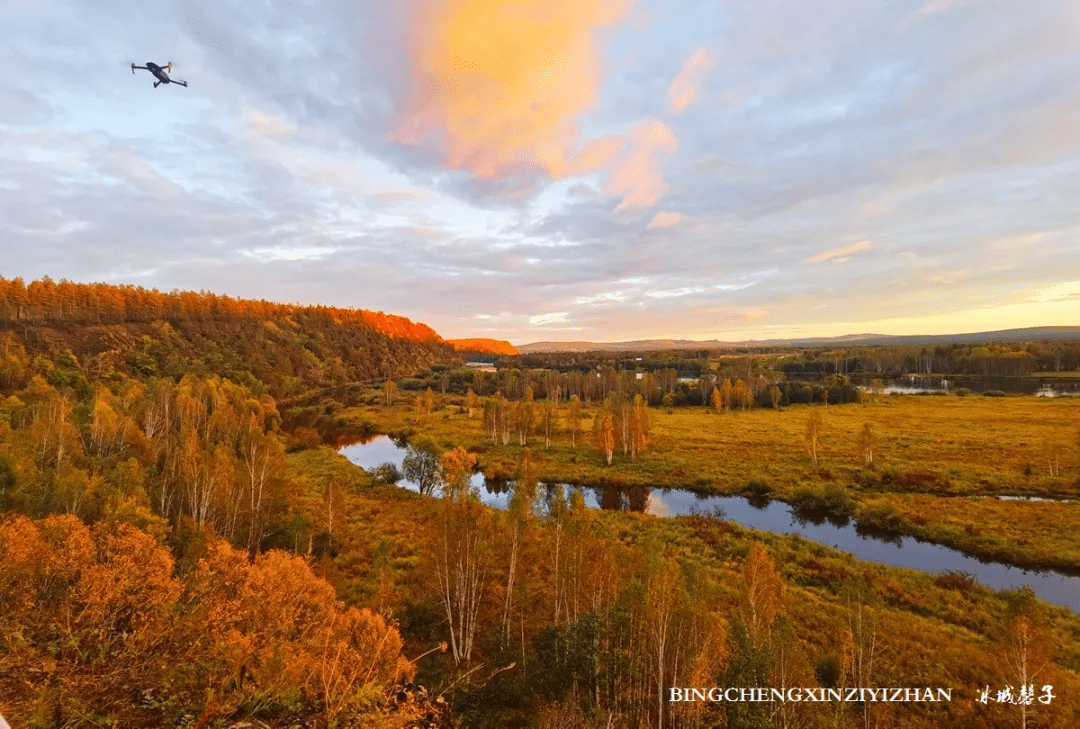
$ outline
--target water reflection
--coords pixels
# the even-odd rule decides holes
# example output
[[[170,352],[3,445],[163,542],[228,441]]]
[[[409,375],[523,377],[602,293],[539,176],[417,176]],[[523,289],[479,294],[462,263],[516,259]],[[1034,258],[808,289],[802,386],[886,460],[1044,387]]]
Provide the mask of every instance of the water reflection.
[[[883,394],[926,394],[938,392],[952,393],[958,390],[966,390],[975,395],[989,391],[1045,397],[1080,396],[1080,380],[1064,378],[1052,379],[985,377],[948,377],[920,375],[911,375],[875,378],[871,375],[851,375],[851,381],[865,391],[871,390],[875,379],[880,379],[883,386],[882,390]]]
[[[851,522],[850,516],[845,514],[836,514],[830,510],[799,505],[788,506],[795,522],[800,525],[808,525],[819,526],[828,523],[839,528],[847,527]]]
[[[781,534],[793,534],[852,553],[856,558],[934,573],[955,571],[970,574],[983,584],[996,589],[1013,589],[1027,585],[1046,601],[1080,612],[1080,578],[1051,571],[1036,572],[974,558],[940,545],[922,542],[912,537],[853,524],[849,517],[808,509],[797,509],[761,494],[747,498],[736,496],[711,496],[687,490],[638,487],[578,487],[562,484],[567,497],[571,489],[580,488],[585,504],[592,508],[616,511],[632,511],[662,516],[716,514],[749,528]],[[353,462],[368,470],[388,461],[400,465],[405,451],[388,438],[383,436],[342,448],[341,452]],[[513,488],[513,481],[487,480],[478,472],[472,478],[484,504],[506,510]],[[543,498],[548,501],[556,491],[559,484],[543,484]],[[416,484],[401,482],[402,486],[417,491]]]

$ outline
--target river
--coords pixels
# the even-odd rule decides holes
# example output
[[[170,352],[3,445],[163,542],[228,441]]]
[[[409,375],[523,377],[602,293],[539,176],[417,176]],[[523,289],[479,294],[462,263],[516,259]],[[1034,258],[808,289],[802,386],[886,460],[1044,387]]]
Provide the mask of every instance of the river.
[[[986,586],[997,589],[1015,589],[1026,585],[1048,603],[1064,606],[1080,614],[1080,578],[1051,571],[1039,572],[992,562],[984,562],[944,546],[923,542],[908,536],[869,534],[858,528],[848,519],[816,518],[812,515],[798,514],[787,503],[776,501],[752,502],[740,496],[709,496],[686,490],[602,487],[584,487],[583,494],[587,505],[593,508],[643,512],[662,517],[695,514],[716,514],[749,528],[781,534],[798,534],[807,539],[851,553],[857,558],[932,573],[955,571],[967,573]],[[367,442],[342,446],[339,451],[353,463],[368,470],[388,461],[400,468],[405,451],[386,436],[376,436]],[[484,503],[500,509],[506,509],[510,491],[509,484],[486,482],[482,474],[478,473],[471,478]],[[416,483],[401,481],[400,486],[418,491]],[[550,491],[555,486],[545,485]]]

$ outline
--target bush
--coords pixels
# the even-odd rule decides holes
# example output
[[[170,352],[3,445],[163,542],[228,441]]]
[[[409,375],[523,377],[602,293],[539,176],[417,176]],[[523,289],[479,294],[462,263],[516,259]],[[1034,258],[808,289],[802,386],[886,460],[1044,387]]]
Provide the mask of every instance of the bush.
[[[289,441],[290,449],[307,449],[316,448],[322,443],[322,439],[318,431],[312,428],[306,427],[297,427]]]
[[[394,463],[387,462],[379,465],[372,470],[371,474],[378,483],[392,485],[396,485],[403,477],[402,473]]]
[[[939,574],[935,581],[935,583],[938,587],[955,590],[965,594],[971,591],[974,587],[976,583],[975,578],[971,575],[967,573],[959,571],[948,571]]]
[[[762,477],[753,477],[746,485],[743,490],[743,493],[759,496],[771,494],[774,490],[770,483]]]
[[[874,501],[867,504],[859,513],[858,522],[860,526],[885,531],[894,532],[901,531],[903,527],[903,518],[893,505],[884,501]]]
[[[856,502],[845,487],[833,484],[822,489],[809,486],[803,486],[796,490],[792,498],[792,504],[798,511],[823,513],[835,517],[845,517],[850,516],[855,512]]]
[[[982,393],[984,397],[1006,397],[1006,392],[999,390],[989,390]]]
[[[838,684],[843,674],[843,665],[841,659],[832,653],[821,656],[815,663],[815,673],[817,678],[822,685],[827,688],[835,688]]]
[[[963,397],[967,396],[971,394],[971,390],[968,388],[962,388],[964,387],[953,390],[953,394],[959,397]]]

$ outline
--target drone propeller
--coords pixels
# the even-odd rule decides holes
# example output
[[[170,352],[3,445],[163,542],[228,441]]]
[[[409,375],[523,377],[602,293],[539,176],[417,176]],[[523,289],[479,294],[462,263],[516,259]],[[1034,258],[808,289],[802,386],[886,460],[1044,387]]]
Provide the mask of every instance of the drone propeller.
[[[170,73],[172,70],[173,64],[170,62],[167,63],[167,68]]]
[[[134,76],[135,65],[133,62],[131,65],[131,70]]]

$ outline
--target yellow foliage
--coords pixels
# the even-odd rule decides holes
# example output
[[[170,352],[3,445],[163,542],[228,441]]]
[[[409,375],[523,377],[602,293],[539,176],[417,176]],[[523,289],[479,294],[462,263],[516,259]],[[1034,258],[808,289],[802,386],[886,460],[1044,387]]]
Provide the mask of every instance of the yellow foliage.
[[[165,690],[207,718],[224,717],[252,698],[271,703],[295,695],[330,718],[347,709],[362,709],[382,696],[382,688],[413,675],[414,669],[401,655],[402,641],[397,629],[376,614],[342,605],[331,585],[315,575],[306,561],[279,551],[267,552],[250,563],[246,553],[212,538],[194,569],[182,578],[176,575],[173,556],[151,536],[133,526],[100,524],[90,528],[73,516],[54,516],[37,523],[20,516],[0,524],[0,590],[6,605],[0,616],[0,640],[13,649],[0,659],[0,675],[21,675],[53,654],[63,675],[84,675],[98,695],[79,699],[106,709],[109,702],[122,707],[133,689]],[[88,682],[73,680],[67,690],[77,692]],[[43,686],[33,686],[31,693],[39,697]],[[109,667],[107,678],[94,666]]]

